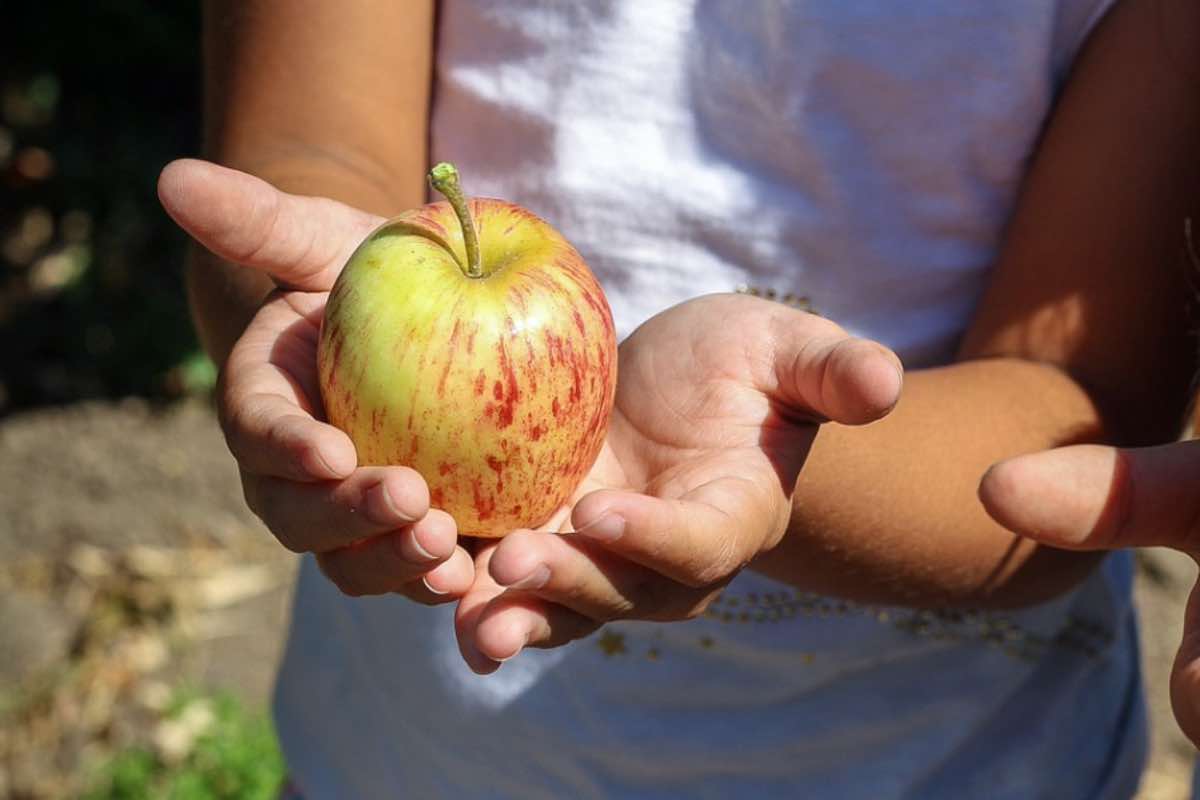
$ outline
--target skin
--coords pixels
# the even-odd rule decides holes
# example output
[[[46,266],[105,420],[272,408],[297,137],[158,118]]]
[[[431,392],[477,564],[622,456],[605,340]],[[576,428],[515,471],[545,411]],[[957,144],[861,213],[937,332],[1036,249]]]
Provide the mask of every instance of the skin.
[[[1083,551],[1160,546],[1174,548],[1200,561],[1200,499],[1195,491],[1200,482],[1200,440],[1148,448],[1120,449],[1093,445],[1082,445],[1008,459],[992,467],[983,477],[979,490],[981,501],[996,520],[1017,533],[1054,546]],[[1171,675],[1171,700],[1178,723],[1192,742],[1200,747],[1200,582],[1191,593],[1185,615],[1185,630]]]
[[[1194,145],[1200,138],[1200,109],[1195,102],[1198,7],[1193,3],[1125,0],[1100,25],[1080,57],[1038,148],[989,285],[952,366],[907,372],[903,399],[885,419],[868,427],[822,426],[791,494],[789,526],[781,539],[770,526],[757,526],[749,566],[794,586],[865,602],[928,606],[1012,607],[1045,600],[1077,585],[1098,563],[1098,554],[1060,550],[1015,535],[990,517],[976,497],[977,477],[999,458],[1065,444],[1102,441],[1138,444],[1174,439],[1181,427],[1196,359],[1189,335],[1190,266],[1183,257],[1183,220],[1196,215],[1200,178]],[[583,498],[573,511],[573,524],[584,528],[605,514],[624,520],[621,538],[606,545],[603,560],[543,533],[501,542],[477,570],[476,584],[460,605],[460,646],[476,668],[485,672],[526,646],[547,646],[588,633],[607,620],[659,618],[655,604],[630,604],[612,575],[641,567],[644,551],[687,523],[644,515],[635,497],[599,494]],[[743,525],[729,523],[694,550],[711,554],[698,578],[728,582],[742,562],[722,546],[734,533],[747,537]],[[687,598],[693,586],[661,566],[648,598]],[[531,574],[548,575],[543,589],[518,589]],[[1137,125],[1113,125],[1112,119],[1136,118]],[[618,410],[625,394],[619,381]]]
[[[1030,540],[1081,552],[1160,546],[1173,548],[1200,561],[1200,499],[1195,490],[1200,481],[1200,442],[1195,440],[1140,448],[1117,448],[1089,445],[1078,445],[1007,459],[989,468],[977,489],[983,506],[998,523]],[[1166,103],[1172,93],[1191,90],[1191,100],[1182,100],[1176,122],[1180,134],[1196,141],[1200,134],[1196,93],[1200,88],[1200,8],[1195,4],[1163,3],[1158,6],[1158,44],[1175,68],[1168,73],[1171,84],[1158,103]],[[1185,614],[1183,638],[1171,674],[1171,701],[1180,727],[1193,743],[1200,747],[1200,582],[1191,593]],[[1194,147],[1177,156],[1181,191],[1190,188],[1192,201],[1200,196],[1198,159]],[[1174,348],[1180,369],[1194,367],[1190,352],[1195,343],[1190,330],[1183,330]],[[1193,277],[1200,268],[1193,240],[1185,242]],[[1189,232],[1194,228],[1196,202],[1192,202]]]
[[[900,383],[888,355],[830,329],[804,329],[813,340],[841,342],[828,391],[822,370],[794,369],[789,326],[752,324],[769,313],[724,296],[698,314],[690,303],[672,310],[621,345],[621,382],[609,440],[579,501],[563,511],[577,537],[523,530],[466,558],[445,527],[431,540],[442,566],[398,564],[391,573],[345,547],[337,529],[355,525],[355,502],[375,478],[359,476],[351,444],[310,415],[311,352],[298,345],[286,370],[271,362],[270,347],[291,323],[312,317],[361,228],[363,213],[321,200],[272,194],[269,187],[192,162],[167,169],[161,189],[167,210],[208,248],[244,269],[200,263],[192,273],[197,321],[219,362],[226,344],[241,337],[223,372],[222,415],[249,482],[275,489],[257,508],[277,536],[313,546],[346,592],[400,590],[424,601],[419,575],[459,598],[458,635],[467,663],[485,672],[526,646],[556,646],[613,619],[688,619],[741,568],[753,568],[803,589],[880,603],[1006,607],[1037,602],[1068,590],[1089,574],[1098,559],[1018,538],[991,518],[976,497],[976,478],[993,462],[1021,453],[1085,441],[1144,444],[1170,440],[1179,429],[1194,358],[1186,340],[1188,277],[1180,264],[1182,219],[1195,211],[1197,122],[1193,83],[1178,62],[1181,50],[1162,36],[1197,30],[1195,5],[1179,0],[1124,0],[1093,34],[1041,139],[984,296],[952,365],[908,372],[902,401],[875,425],[807,425],[808,439],[784,424],[789,464],[804,460],[793,485],[790,470],[760,468],[780,454],[747,443],[774,441],[780,419],[761,415],[764,405],[839,419],[820,404],[844,393],[866,404],[840,421],[863,422],[885,411]],[[387,25],[362,4],[309,4],[308,17],[285,3],[256,2],[212,37],[211,105],[221,108],[212,156],[264,176],[282,188],[341,199],[383,213],[417,189],[414,159],[423,159],[431,35],[419,10]],[[401,467],[387,471],[416,518],[428,491]],[[765,362],[793,388],[781,399],[747,378]],[[272,295],[249,326],[244,321],[265,292],[244,267],[299,291]],[[661,368],[678,349],[667,334],[692,344],[692,374]],[[684,441],[660,421],[677,415],[711,437]],[[315,83],[302,99],[284,91],[280,76],[314,74]],[[744,424],[743,439],[698,424],[712,414]],[[746,332],[735,352],[711,332],[734,324]],[[395,517],[378,530],[403,543],[411,530]],[[704,483],[726,487],[719,502],[691,497]],[[287,516],[281,508],[306,502],[310,513]],[[738,480],[751,456],[760,467]],[[254,391],[270,375],[275,391]],[[321,21],[339,26],[329,37]]]
[[[263,184],[247,180],[224,181],[180,163],[164,171],[159,187],[165,208],[205,246],[195,248],[187,273],[190,305],[202,343],[222,370],[217,403],[228,443],[238,461],[246,500],[285,547],[318,554],[322,569],[348,594],[395,591],[430,605],[456,599],[473,581],[471,558],[457,543],[457,529],[449,515],[428,514],[428,490],[417,474],[406,468],[357,468],[353,447],[340,431],[312,424],[319,411],[313,363],[324,293],[356,244],[386,218],[425,203],[426,140],[434,15],[433,2],[383,4],[362,0],[332,3],[313,0],[226,0],[204,4],[205,156],[270,180],[274,187],[312,197],[293,203]]]

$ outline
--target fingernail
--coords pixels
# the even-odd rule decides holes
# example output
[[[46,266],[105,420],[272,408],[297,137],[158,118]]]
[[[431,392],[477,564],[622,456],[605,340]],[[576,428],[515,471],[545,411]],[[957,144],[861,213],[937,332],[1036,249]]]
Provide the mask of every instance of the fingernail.
[[[393,524],[396,519],[402,516],[397,508],[388,491],[385,482],[381,481],[368,490],[367,503],[368,507],[379,521],[388,524]]]
[[[439,590],[432,586],[429,582],[427,576],[421,578],[423,584],[428,591],[435,595],[441,596],[447,594],[447,592]]]
[[[319,473],[318,477],[338,476],[340,474],[333,467],[323,452],[319,450],[314,450],[314,459],[317,470],[309,469],[309,473]]]
[[[521,653],[524,648],[520,648],[509,656],[502,658],[494,659],[498,664],[503,664],[511,660]]]
[[[428,563],[437,560],[437,557],[427,551],[421,544],[414,531],[409,530],[395,533],[395,549],[400,557],[406,561],[419,565]]]
[[[431,561],[436,559],[436,556],[423,547],[415,532],[414,532],[411,538],[414,549],[421,559],[427,561]]]
[[[606,513],[574,531],[576,533],[598,541],[607,542],[615,541],[623,535],[626,523],[623,518],[615,514]]]
[[[527,646],[532,635],[532,630],[526,630],[522,643],[513,653],[508,656],[503,658],[495,659],[498,663],[502,664],[511,660],[521,653]]]
[[[540,588],[546,584],[550,577],[550,569],[544,564],[540,564],[536,568],[523,578],[515,582],[508,584],[505,588],[521,590],[527,590]]]

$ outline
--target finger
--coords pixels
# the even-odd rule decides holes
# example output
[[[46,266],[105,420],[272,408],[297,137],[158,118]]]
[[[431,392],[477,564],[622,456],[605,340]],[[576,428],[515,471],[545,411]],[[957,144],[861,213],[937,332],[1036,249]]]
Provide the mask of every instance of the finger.
[[[249,473],[304,482],[343,479],[349,477],[355,469],[357,457],[353,443],[345,433],[334,427],[317,421],[303,411],[292,401],[279,395],[260,393],[241,397],[236,402],[222,403],[228,409],[219,414],[228,447],[242,469]]]
[[[1183,638],[1173,666],[1170,684],[1171,704],[1181,729],[1194,745],[1200,747],[1200,582],[1192,590],[1186,609]]]
[[[496,546],[495,542],[486,542],[479,547],[474,557],[474,582],[459,602],[455,612],[455,631],[460,653],[468,667],[480,675],[490,674],[500,667],[500,662],[483,654],[477,647],[474,634],[480,616],[490,602],[504,592],[504,588],[495,583],[488,572],[488,564]]]
[[[692,588],[616,555],[578,535],[568,536],[529,531],[519,531],[508,535],[497,546],[489,562],[489,572],[496,583],[516,592],[531,594],[597,622],[631,619],[668,621],[691,618],[702,612],[713,592],[711,587]],[[554,642],[566,633],[546,633]]]
[[[364,467],[356,470],[346,480],[315,483],[304,483],[243,473],[243,484],[247,503],[285,547],[294,552],[326,552],[378,534],[394,530],[422,519],[429,510],[429,490],[418,473],[408,467]]]
[[[429,572],[419,581],[403,593],[411,598],[432,605],[458,599],[465,595],[474,582],[474,566],[472,557],[463,547],[458,546],[447,561],[437,566]]]
[[[327,290],[359,242],[384,220],[329,199],[285,194],[255,176],[199,160],[183,159],[169,163],[159,176],[158,195],[167,213],[202,245],[221,258],[268,273],[279,283],[310,291]]]
[[[346,594],[353,596],[373,595],[400,591],[408,584],[419,580],[436,566],[449,560],[456,548],[457,530],[453,519],[443,511],[431,510],[424,518],[406,527],[319,554],[317,560],[325,574]]]
[[[903,381],[903,369],[897,356],[881,344],[851,336],[833,323],[803,312],[779,309],[772,318],[773,368],[763,375],[761,389],[801,412],[847,424],[861,424],[873,421],[887,414],[898,401]]]
[[[786,527],[786,499],[744,478],[726,478],[710,482],[677,499],[664,499],[630,492],[603,490],[592,493],[579,500],[571,515],[578,535],[603,545],[605,549],[685,585],[700,588],[727,581],[756,555],[776,544]]]
[[[1002,525],[1022,535],[1060,547],[1088,550],[1146,546],[1166,546],[1192,553],[1200,552],[1200,495],[1195,491],[1200,482],[1200,440],[1149,448],[1117,449],[1093,445],[1080,445],[1012,458],[991,467],[980,482],[979,495],[986,510]]]
[[[558,647],[589,635],[599,628],[601,623],[564,607],[528,594],[508,592],[489,602],[479,615],[474,633],[475,648],[489,661],[501,663],[514,657],[525,647],[546,648]]]
[[[218,415],[229,447],[243,469],[252,473],[302,480],[327,480],[347,477],[358,463],[354,445],[345,433],[313,418],[319,406],[319,392],[316,386],[316,326],[305,316],[304,295],[293,293],[294,297],[281,295],[262,307],[237,343],[222,372],[218,389]]]
[[[327,293],[276,290],[267,298],[237,342],[227,362],[237,363],[239,368],[265,371],[268,367],[294,390],[302,407],[314,413],[319,406],[319,383],[317,371],[317,356],[321,326],[328,297]]]

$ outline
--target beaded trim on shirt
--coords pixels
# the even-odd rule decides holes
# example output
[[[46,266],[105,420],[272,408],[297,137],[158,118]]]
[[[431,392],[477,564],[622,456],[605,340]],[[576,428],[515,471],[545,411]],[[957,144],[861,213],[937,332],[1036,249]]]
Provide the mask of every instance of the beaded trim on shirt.
[[[795,593],[783,591],[763,595],[719,596],[704,613],[705,619],[725,623],[773,623],[801,616],[867,615],[915,636],[950,642],[977,641],[996,648],[1010,657],[1024,661],[1036,661],[1051,647],[1062,647],[1095,659],[1111,645],[1115,635],[1100,625],[1072,616],[1061,630],[1051,637],[1029,632],[1006,617],[975,610],[925,610],[872,607],[810,593]],[[735,292],[778,302],[811,313],[818,314],[809,296],[743,284],[736,287]],[[596,641],[607,656],[622,655],[629,653],[624,634],[607,629]],[[645,655],[653,661],[662,656],[658,647],[651,647]],[[717,645],[711,636],[701,636],[700,645],[707,648]],[[811,653],[804,661],[809,664],[816,656]]]
[[[974,642],[994,649],[1011,658],[1025,662],[1036,662],[1052,648],[1063,648],[1095,661],[1108,650],[1115,637],[1113,632],[1101,625],[1071,614],[1062,628],[1051,636],[1029,631],[1004,615],[970,609],[909,609],[866,605],[812,593],[783,590],[764,594],[750,593],[741,595],[721,594],[702,615],[705,621],[727,624],[773,624],[804,617],[868,616],[913,636],[950,644]],[[607,657],[638,655],[637,647],[617,623],[604,628],[593,641]],[[643,655],[652,662],[663,658],[661,637],[653,635]],[[721,643],[707,632],[698,637],[698,644],[705,649],[717,648]],[[801,654],[803,664],[816,663],[820,653]]]
[[[772,288],[762,288],[743,284],[736,287],[735,292],[739,294],[745,294],[756,297],[761,297],[768,300],[777,301],[794,308],[814,314],[820,314],[815,309],[809,297],[805,295],[799,295],[793,292],[785,292],[781,293]]]
[[[977,610],[926,610],[887,608],[863,605],[811,593],[780,591],[773,594],[720,595],[704,613],[704,619],[722,623],[775,623],[801,616],[865,615],[917,637],[956,643],[975,641],[995,648],[1009,657],[1026,662],[1038,661],[1051,647],[1062,647],[1096,660],[1111,644],[1115,635],[1101,625],[1070,615],[1065,626],[1051,637],[1031,632],[1006,617]],[[817,314],[810,297],[792,292],[779,292],[772,288],[738,285],[734,292],[780,302],[793,308]],[[626,634],[608,626],[595,640],[597,647],[608,657],[630,655],[630,646]],[[645,652],[646,659],[656,661],[663,657],[660,647],[652,645]],[[709,635],[701,635],[698,644],[707,649],[717,646],[717,641]],[[802,659],[806,664],[815,661],[817,654],[806,654]]]

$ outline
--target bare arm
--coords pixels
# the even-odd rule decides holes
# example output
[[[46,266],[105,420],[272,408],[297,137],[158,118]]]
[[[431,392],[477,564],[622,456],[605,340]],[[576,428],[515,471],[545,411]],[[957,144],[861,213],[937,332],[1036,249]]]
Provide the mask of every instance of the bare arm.
[[[165,167],[158,192],[167,212],[206,249],[196,249],[187,277],[193,314],[206,349],[222,367],[216,406],[228,446],[237,460],[247,503],[286,548],[315,555],[318,566],[343,591],[354,595],[397,592],[426,605],[453,601],[469,587],[474,572],[450,515],[429,506],[429,491],[422,477],[408,467],[360,465],[354,445],[344,433],[324,423],[316,377],[316,341],[329,289],[353,248],[385,217],[423,202],[433,30],[433,2],[375,3],[368,0],[214,0],[205,7],[206,156],[235,170],[200,161],[181,160]]]
[[[210,160],[260,176],[284,191],[333,198],[384,217],[423,203],[432,61],[434,2],[376,3],[365,0],[344,0],[335,4],[318,0],[210,0],[204,7],[205,107],[205,154]],[[220,365],[273,284],[264,274],[224,262],[197,248],[187,273],[191,308],[204,345]]]
[[[889,417],[867,428],[824,425],[796,487],[790,533],[775,551],[754,564],[759,570],[802,587],[870,601],[915,604],[964,603],[1003,606],[1035,602],[1065,591],[1089,573],[1096,556],[1055,550],[1011,535],[988,517],[975,495],[979,479],[992,462],[1015,454],[1083,441],[1143,444],[1172,440],[1182,425],[1195,359],[1189,312],[1195,290],[1184,256],[1184,219],[1200,212],[1200,105],[1195,101],[1200,87],[1200,7],[1187,0],[1125,0],[1098,28],[1079,60],[1036,155],[989,288],[952,366],[908,373],[901,402]]]

